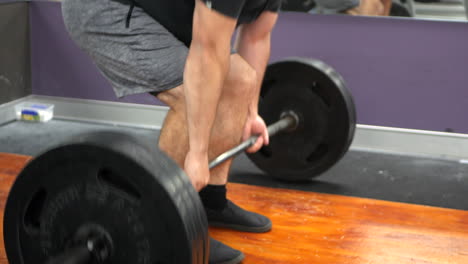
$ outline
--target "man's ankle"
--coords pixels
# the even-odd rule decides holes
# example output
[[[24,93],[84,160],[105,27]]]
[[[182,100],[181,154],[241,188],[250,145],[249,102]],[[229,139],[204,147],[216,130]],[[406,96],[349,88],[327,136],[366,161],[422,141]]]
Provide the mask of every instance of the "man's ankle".
[[[227,192],[226,185],[208,185],[200,191],[199,194],[200,197],[202,202],[205,207],[214,210],[222,210],[226,207],[227,203],[226,192]]]

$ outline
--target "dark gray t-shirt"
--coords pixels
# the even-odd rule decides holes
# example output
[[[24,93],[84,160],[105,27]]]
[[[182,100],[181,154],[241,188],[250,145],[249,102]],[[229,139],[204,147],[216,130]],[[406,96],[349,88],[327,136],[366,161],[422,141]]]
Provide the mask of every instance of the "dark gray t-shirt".
[[[186,45],[189,46],[192,38],[192,28],[195,0],[135,0],[135,2],[162,25],[168,29],[171,33]],[[255,21],[262,12],[269,11],[278,12],[282,0],[201,0],[209,7],[227,16],[237,19],[239,25]]]

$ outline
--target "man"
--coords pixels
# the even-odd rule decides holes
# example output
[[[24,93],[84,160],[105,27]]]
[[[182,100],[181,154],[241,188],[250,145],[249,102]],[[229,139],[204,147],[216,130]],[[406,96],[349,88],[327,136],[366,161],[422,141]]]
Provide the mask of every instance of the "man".
[[[332,14],[341,13],[352,15],[371,16],[388,16],[390,10],[391,4],[391,0],[331,0],[316,0],[320,13]]]
[[[249,152],[254,152],[269,141],[265,124],[257,111],[260,86],[270,53],[270,35],[276,21],[281,0],[134,0],[63,0],[62,7],[65,24],[73,39],[94,61],[102,73],[112,84],[117,97],[139,93],[151,93],[170,107],[160,135],[159,147],[175,160],[186,172],[194,186],[200,193],[210,224],[251,232],[265,232],[271,230],[271,222],[268,218],[252,212],[245,211],[226,199],[226,184],[231,160],[210,171],[207,164],[210,160],[254,134],[262,135]],[[243,258],[243,254],[211,238],[210,263],[239,263]],[[231,51],[231,40],[236,27],[238,32],[235,48],[236,52]]]

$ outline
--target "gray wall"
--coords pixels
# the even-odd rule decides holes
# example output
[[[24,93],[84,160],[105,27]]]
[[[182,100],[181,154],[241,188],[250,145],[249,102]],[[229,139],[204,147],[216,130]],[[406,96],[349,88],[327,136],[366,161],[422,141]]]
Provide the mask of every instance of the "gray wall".
[[[0,47],[0,104],[22,97],[31,93],[30,76],[30,65],[29,26],[28,3],[23,2],[13,3],[8,3],[4,1],[0,3],[0,38],[1,42]]]
[[[359,123],[364,124],[441,131],[450,128],[457,132],[468,133],[468,123],[466,117],[468,106],[468,23],[440,22],[415,20],[338,16],[326,16],[282,13],[273,35],[272,61],[289,56],[301,56],[319,58],[336,68],[344,77],[356,101]],[[116,101],[109,83],[101,76],[88,57],[77,48],[65,31],[60,11],[60,3],[33,1],[31,5],[33,94]],[[149,104],[159,104],[153,97],[146,95],[138,95],[118,100],[129,102]]]

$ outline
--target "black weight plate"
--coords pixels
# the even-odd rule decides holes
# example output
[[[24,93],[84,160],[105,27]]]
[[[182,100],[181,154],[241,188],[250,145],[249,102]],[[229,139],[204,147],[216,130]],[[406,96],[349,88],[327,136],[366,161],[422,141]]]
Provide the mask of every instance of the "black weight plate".
[[[355,109],[351,94],[346,88],[343,80],[339,74],[329,66],[317,60],[298,58],[292,58],[269,65],[267,69],[262,87],[259,105],[259,112],[267,124],[275,123],[283,113],[291,110],[297,114],[300,120],[300,125],[292,132],[284,132],[271,138],[270,145],[262,148],[259,152],[248,156],[257,166],[268,174],[276,178],[291,181],[306,180],[321,174],[334,165],[347,151],[353,139],[356,123]]]
[[[390,12],[390,16],[399,17],[412,17],[412,16],[409,10],[404,5],[399,3],[393,2],[391,8]]]
[[[82,227],[87,225],[98,226],[107,232],[112,239],[113,251],[108,263],[116,264],[197,263],[208,263],[208,230],[206,216],[197,192],[193,188],[184,172],[169,158],[155,147],[149,148],[131,136],[110,132],[98,132],[81,137],[70,144],[58,147],[48,151],[29,162],[20,174],[12,187],[6,205],[4,219],[4,239],[8,259],[10,264],[31,264],[41,263],[63,252],[76,232]]]

